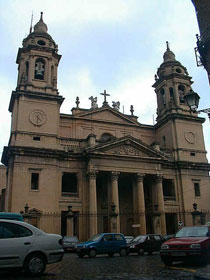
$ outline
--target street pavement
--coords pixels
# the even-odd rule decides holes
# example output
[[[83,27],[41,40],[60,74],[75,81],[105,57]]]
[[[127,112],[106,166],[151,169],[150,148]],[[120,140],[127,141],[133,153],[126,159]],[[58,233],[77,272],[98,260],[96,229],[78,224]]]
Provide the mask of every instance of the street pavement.
[[[117,280],[181,280],[210,279],[210,278],[198,278],[207,276],[210,271],[210,266],[188,266],[177,263],[170,267],[164,266],[160,259],[160,257],[158,253],[151,255],[138,256],[133,254],[125,257],[121,257],[117,254],[113,257],[109,257],[105,255],[96,257],[92,259],[87,257],[81,258],[77,257],[77,255],[70,253],[65,254],[62,262],[48,265],[45,274],[35,278],[26,276],[22,273],[0,271],[0,279],[4,280],[46,280]]]

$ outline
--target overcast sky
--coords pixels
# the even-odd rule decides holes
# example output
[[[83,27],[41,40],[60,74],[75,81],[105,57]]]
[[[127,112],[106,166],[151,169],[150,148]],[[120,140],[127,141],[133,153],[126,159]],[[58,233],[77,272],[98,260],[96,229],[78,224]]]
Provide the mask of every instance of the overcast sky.
[[[153,124],[153,115],[156,119],[156,96],[152,87],[157,69],[163,60],[163,54],[166,49],[166,41],[170,42],[170,49],[175,53],[176,57],[187,69],[194,82],[192,88],[201,96],[199,109],[210,107],[210,90],[206,73],[203,67],[197,67],[195,58],[194,49],[196,42],[195,34],[199,32],[194,7],[190,0],[151,0],[147,1],[141,0],[58,0],[0,0],[0,36],[1,40],[0,63],[0,94],[1,98],[0,107],[0,155],[2,154],[3,146],[7,146],[9,140],[11,115],[8,111],[9,102],[12,90],[16,89],[17,75],[17,68],[16,59],[18,48],[22,46],[22,41],[29,33],[31,15],[33,10],[33,25],[39,21],[41,11],[43,11],[43,18],[48,27],[48,32],[58,45],[59,52],[62,56],[59,66],[58,75],[58,90],[65,99],[60,111],[64,113],[71,113],[71,108],[75,106],[76,97],[80,96],[80,108],[90,108],[89,96],[98,97],[98,105],[102,106],[103,98],[100,94],[105,88],[110,95],[108,101],[111,107],[112,101],[120,101],[120,111],[130,115],[130,104],[134,105],[134,114],[139,117],[139,122],[146,124]],[[210,124],[206,114],[199,115],[205,118],[204,131],[206,147],[210,160]]]

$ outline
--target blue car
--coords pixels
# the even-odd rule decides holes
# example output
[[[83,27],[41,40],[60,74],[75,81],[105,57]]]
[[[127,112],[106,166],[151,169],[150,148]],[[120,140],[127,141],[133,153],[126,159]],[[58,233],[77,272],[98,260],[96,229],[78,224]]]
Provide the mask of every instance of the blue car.
[[[77,244],[77,246],[76,250],[79,257],[84,257],[82,256],[87,255],[92,258],[93,258],[98,254],[108,254],[111,258],[115,253],[119,253],[121,257],[122,256],[126,256],[127,254],[127,244],[124,235],[119,233],[102,233],[95,235],[88,240],[88,241]]]

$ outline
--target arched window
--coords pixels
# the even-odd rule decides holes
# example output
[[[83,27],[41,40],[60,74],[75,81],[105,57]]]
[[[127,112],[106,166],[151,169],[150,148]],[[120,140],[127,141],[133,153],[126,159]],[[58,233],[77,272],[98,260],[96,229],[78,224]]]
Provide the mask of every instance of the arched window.
[[[185,89],[184,84],[183,86],[182,84],[178,86],[178,90],[180,103],[185,103],[184,95],[185,93]]]
[[[162,87],[162,89],[160,91],[163,105],[165,106],[166,104],[165,91]]]
[[[55,67],[51,66],[51,83],[54,87],[54,68]]]
[[[25,64],[26,74],[26,80],[28,80],[29,67],[29,63],[28,60]]]
[[[43,59],[39,58],[38,58],[35,63],[35,68],[34,77],[35,79],[44,80],[45,67],[45,63]]]
[[[174,99],[174,91],[172,87],[171,86],[169,90],[170,92],[170,100],[173,101]]]
[[[111,141],[112,140],[114,136],[109,133],[103,133],[100,139],[101,144],[102,143],[105,143]]]

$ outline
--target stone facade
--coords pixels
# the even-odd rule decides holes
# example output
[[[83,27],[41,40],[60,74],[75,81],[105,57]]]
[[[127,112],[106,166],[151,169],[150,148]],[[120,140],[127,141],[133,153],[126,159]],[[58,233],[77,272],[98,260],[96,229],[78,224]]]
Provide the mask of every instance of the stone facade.
[[[57,90],[57,68],[61,57],[58,53],[57,45],[49,34],[41,16],[40,21],[34,26],[34,30],[23,41],[23,46],[18,50],[17,62],[19,66],[17,88],[12,92],[9,109],[12,114],[12,125],[9,145],[3,149],[2,163],[8,167],[5,206],[5,210],[14,212],[25,211],[24,219],[48,232],[78,235],[80,240],[85,240],[91,235],[100,232],[115,231],[130,235],[150,233],[174,233],[178,227],[178,222],[188,225],[193,224],[192,204],[196,203],[198,209],[203,209],[208,213],[210,192],[209,174],[210,166],[207,161],[202,127],[203,119],[189,109],[184,99],[185,94],[191,89],[192,81],[186,69],[175,57],[168,44],[163,57],[163,62],[158,69],[153,87],[157,96],[157,122],[154,126],[139,123],[131,105],[131,115],[122,114],[119,110],[119,102],[111,107],[107,101],[108,95],[104,90],[104,101],[101,107],[97,105],[97,98],[91,98],[92,105],[90,109],[79,108],[79,98],[76,99],[76,107],[72,109],[72,114],[60,114],[60,107],[64,99]]]

